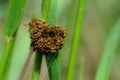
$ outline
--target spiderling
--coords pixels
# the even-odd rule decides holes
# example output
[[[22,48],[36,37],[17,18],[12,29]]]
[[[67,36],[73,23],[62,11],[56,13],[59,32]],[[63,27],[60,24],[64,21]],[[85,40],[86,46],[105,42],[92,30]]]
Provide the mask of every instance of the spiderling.
[[[51,25],[49,24],[44,20],[39,19],[35,17],[30,21],[29,26],[30,27],[29,30],[31,41],[31,46],[33,46],[34,50],[40,51],[42,53],[46,53],[44,54],[49,53],[47,54],[51,53],[55,53],[56,52],[63,47],[64,43],[64,38],[65,38],[67,34],[67,30],[59,25]]]

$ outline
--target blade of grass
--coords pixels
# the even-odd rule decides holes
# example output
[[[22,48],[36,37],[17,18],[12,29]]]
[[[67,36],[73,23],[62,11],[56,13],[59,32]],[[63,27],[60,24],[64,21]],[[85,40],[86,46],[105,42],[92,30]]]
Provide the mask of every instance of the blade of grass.
[[[16,31],[20,23],[21,19],[22,18],[25,6],[27,0],[19,0],[21,1],[17,0],[11,0],[9,11],[7,18],[6,24],[5,27],[5,35],[9,38],[14,36],[14,34]],[[18,3],[18,1],[19,1],[19,2]]]
[[[24,64],[29,52],[30,46],[30,40],[28,30],[28,28],[24,27],[23,28],[23,24],[21,25],[20,25],[19,29],[16,34],[16,39],[14,41],[14,45],[11,53],[12,55],[12,57],[7,58],[11,61],[8,63],[8,67],[9,69],[7,74],[9,74],[5,77],[8,77],[5,79],[10,80],[18,80],[19,77]]]
[[[69,33],[70,32],[72,28],[72,24],[75,22],[73,18],[74,17],[75,9],[74,11],[76,3],[77,0],[72,0],[72,7],[71,5],[70,9],[69,13],[71,14],[68,15],[66,27],[67,28],[69,34],[67,35],[65,39],[65,43],[62,49],[61,51],[60,49],[61,57],[62,58],[64,54],[62,53],[66,53],[65,52],[68,46],[69,43],[70,45],[69,41],[71,36],[71,33]],[[69,47],[70,47],[70,46],[69,45]]]
[[[67,21],[67,25],[66,26],[68,27],[65,27],[69,30],[67,31],[70,31],[72,27],[70,26],[74,23],[74,19],[73,19],[75,11],[75,8],[77,0],[72,0],[72,5],[71,5],[68,17]],[[70,33],[67,35],[70,36]]]
[[[59,52],[57,52],[57,53],[49,55],[46,55],[47,66],[48,68],[50,79],[51,80],[60,80],[60,69],[61,65],[60,67],[60,61]]]
[[[7,61],[7,65],[5,67],[4,74],[3,72],[2,78],[3,80],[7,80],[8,73],[9,71],[9,67],[10,67],[13,54],[13,52],[12,52],[14,48],[14,45],[15,39],[14,42],[13,42],[11,47],[13,48],[8,52],[10,53],[8,58]],[[16,35],[14,38],[16,39]]]
[[[5,26],[5,34],[7,38],[8,36],[8,38],[5,51],[4,52],[4,53],[0,62],[0,75],[1,77],[3,73],[6,65],[7,64],[7,60],[9,56],[9,53],[12,48],[11,49],[12,45],[12,44],[14,40],[12,40],[12,37],[16,35],[14,35],[19,25],[23,14],[26,1],[27,0],[22,0],[18,2],[18,0],[12,0],[10,4],[10,5],[9,11],[7,19]]]
[[[11,41],[10,39],[7,43],[4,53],[0,62],[0,75],[1,79],[4,72],[5,67],[7,63],[7,59],[9,55],[10,49],[11,51],[11,47],[13,43],[12,39]]]
[[[84,14],[85,2],[85,0],[79,0],[78,10],[77,15],[75,27],[73,38],[72,43],[70,55],[68,69],[67,75],[67,79],[65,80],[72,80],[72,76],[73,74],[75,61],[76,57],[77,49],[79,44],[80,32],[80,27],[81,27]]]
[[[51,0],[41,0],[43,1],[42,4],[42,17],[46,20],[48,20],[48,16],[50,4]]]
[[[56,0],[44,0],[43,3],[42,7],[44,7],[42,8],[42,16],[45,20],[52,24],[54,23],[55,24],[57,20],[56,20],[57,18],[56,18],[56,7],[55,7],[56,5],[55,4],[56,4]],[[58,73],[59,73],[60,71],[58,71],[58,64],[57,65],[54,62],[56,57],[57,57],[56,55],[57,53],[55,55],[52,55],[52,56],[48,55],[46,56],[46,60],[47,60],[48,71],[49,71],[50,79],[52,79],[52,80],[60,80],[58,79],[58,76],[56,76],[56,74],[59,75]],[[58,71],[58,72],[55,73],[53,72],[54,70],[53,69],[56,69],[56,71]],[[54,68],[53,68],[54,65]],[[35,70],[38,71],[38,70]],[[52,5],[50,6],[50,5]],[[55,66],[57,66],[55,67]],[[36,62],[36,61],[35,61]],[[53,63],[54,63],[54,64]],[[38,65],[37,65],[38,66]],[[33,73],[34,74],[34,73]],[[56,76],[56,77],[55,77]]]
[[[40,71],[41,67],[42,58],[42,54],[40,52],[36,52],[35,55],[34,63],[33,67],[31,80],[39,80]],[[41,5],[40,7],[41,3],[41,0],[37,1],[39,0],[35,0],[31,1],[29,5],[32,5],[30,4],[34,5],[34,10],[33,8],[32,13],[35,13],[33,15],[39,17],[41,17],[40,13],[41,9],[40,10]],[[27,6],[30,7],[32,6]],[[32,16],[32,17],[33,17],[34,16]]]
[[[36,54],[34,66],[32,74],[32,80],[39,80],[40,70],[42,59],[42,54],[38,52]]]
[[[46,58],[48,70],[50,78],[50,80],[60,80],[60,59],[58,55],[60,53],[56,53],[52,55],[46,55]],[[51,0],[47,2],[50,2],[46,4],[49,4],[46,8],[47,8],[47,10],[45,9],[44,8],[44,6],[43,9],[44,9],[43,11],[43,18],[44,18],[51,24],[56,24],[57,22],[57,16],[56,18],[57,14],[57,0]],[[46,2],[48,0],[43,0]],[[44,13],[48,13],[46,14],[44,14]],[[45,5],[46,3],[43,4]]]
[[[116,52],[115,52],[117,48],[117,46],[120,40],[120,17],[117,22],[115,24],[113,31],[112,31],[110,36],[107,41],[103,52],[103,56],[102,57],[97,71],[95,80],[108,80],[110,69],[112,65],[112,62],[114,58],[114,56]]]
[[[60,58],[59,54],[61,53],[58,52],[56,53],[55,53],[52,55],[47,55],[46,58],[48,70],[50,78],[50,80],[60,80],[60,69],[61,65],[60,62]],[[57,22],[57,0],[51,0],[49,12],[48,17],[48,22],[51,24],[56,24]],[[49,59],[50,59],[50,60],[49,61]]]
[[[62,50],[60,50],[61,64],[62,65],[62,63],[65,59],[64,56],[69,46],[69,48],[71,47],[69,45],[71,45],[71,41],[70,40],[71,39],[71,36],[72,34],[71,35],[72,27],[73,27],[73,23],[76,21],[73,18],[74,17],[74,13],[75,13],[75,6],[76,6],[76,2],[77,2],[77,0],[72,0],[71,4],[72,3],[69,11],[69,14],[67,18],[67,24],[66,24],[66,27],[68,31],[68,35],[66,36],[66,38],[65,38],[65,43],[62,49]],[[66,73],[65,73],[66,74]],[[65,76],[66,76],[66,75]]]
[[[48,15],[48,22],[51,24],[56,24],[57,22],[57,0],[51,0],[50,7]]]
[[[35,60],[32,74],[32,80],[39,80],[40,71],[42,58],[43,55],[39,52],[37,52],[35,58]],[[49,9],[50,4],[50,0],[42,0],[42,17],[47,21]]]

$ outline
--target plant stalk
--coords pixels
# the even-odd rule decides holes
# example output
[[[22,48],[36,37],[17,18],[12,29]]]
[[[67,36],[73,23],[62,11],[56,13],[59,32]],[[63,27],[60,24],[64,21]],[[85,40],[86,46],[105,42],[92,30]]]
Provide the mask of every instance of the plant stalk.
[[[76,18],[77,16],[76,21],[75,28],[73,37],[71,50],[70,55],[68,69],[67,75],[67,79],[65,80],[72,80],[73,75],[74,71],[74,67],[75,63],[77,50],[78,49],[80,34],[80,30],[82,29],[80,29],[82,24],[84,13],[85,4],[85,0],[79,0],[78,6],[78,10],[77,14]]]

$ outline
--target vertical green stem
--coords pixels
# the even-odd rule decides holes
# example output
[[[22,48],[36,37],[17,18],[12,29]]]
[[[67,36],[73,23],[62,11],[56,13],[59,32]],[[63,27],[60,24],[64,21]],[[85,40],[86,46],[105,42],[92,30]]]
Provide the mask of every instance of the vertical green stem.
[[[46,55],[47,67],[49,72],[50,80],[60,80],[60,69],[61,65],[60,62],[60,58],[59,54],[61,53],[57,52],[55,53],[50,55]],[[57,0],[51,0],[50,4],[49,8],[50,6],[49,11],[48,18],[48,22],[51,24],[56,24],[57,22]]]
[[[64,58],[66,57],[64,56],[69,46],[70,49],[71,42],[70,44],[71,40],[70,42],[71,37],[71,33],[72,29],[73,26],[72,26],[74,22],[75,22],[73,18],[74,16],[76,3],[77,0],[72,0],[72,4],[69,11],[69,15],[67,17],[67,22],[66,27],[68,31],[68,34],[65,39],[65,43],[63,47],[60,51],[61,63],[62,64],[63,60],[66,60]],[[66,75],[65,74],[65,76],[66,76]]]
[[[32,74],[32,80],[39,80],[40,70],[42,59],[42,54],[38,52],[37,51],[35,59],[34,68]],[[42,17],[46,20],[48,20],[48,15],[49,11],[50,3],[51,0],[42,0]]]
[[[48,68],[50,79],[51,80],[60,80],[60,66],[61,68],[60,63],[60,59],[58,51],[57,53],[49,55],[46,55],[47,66]]]
[[[51,0],[42,0],[43,2],[42,15],[42,17],[46,20],[48,20],[48,16],[50,4]]]
[[[69,15],[67,20],[68,22],[67,23],[67,27],[65,27],[69,30],[67,31],[70,31],[72,27],[71,26],[74,21],[73,20],[75,19],[73,19],[75,11],[75,8],[77,0],[72,0],[72,6],[70,8]],[[70,34],[71,33],[67,34],[70,35]]]
[[[3,80],[3,75],[6,74],[5,70],[6,68],[8,72],[9,71],[8,67],[8,63],[9,65],[11,63],[10,56],[11,58],[13,54],[10,52],[13,48],[12,45],[13,47],[13,42],[14,42],[13,38],[15,38],[16,33],[17,29],[19,26],[20,22],[22,18],[26,3],[27,0],[20,0],[18,3],[18,0],[11,0],[10,3],[10,5],[7,18],[4,30],[5,34],[5,35],[8,39],[6,47],[4,53],[0,62],[0,76],[2,79]]]
[[[42,59],[42,54],[38,52],[37,51],[35,58],[34,68],[32,74],[32,80],[39,80],[40,70]]]
[[[72,0],[72,6],[70,8],[69,14],[67,20],[66,28],[67,28],[69,34],[67,35],[65,39],[65,43],[63,47],[60,51],[61,55],[61,58],[65,56],[64,55],[63,52],[64,54],[68,46],[68,44],[71,45],[69,43],[71,35],[70,30],[71,32],[72,26],[72,24],[75,22],[73,18],[74,16],[75,11],[74,8],[75,10],[75,5],[77,0]],[[69,45],[69,47],[70,47],[70,46]]]
[[[4,71],[6,66],[8,55],[9,57],[9,52],[11,51],[12,43],[13,45],[13,40],[9,39],[11,40],[8,40],[4,53],[2,58],[0,62],[0,77],[2,77]]]
[[[49,71],[50,80],[59,80],[60,78],[60,60],[58,56],[59,53],[54,53],[56,54],[48,55],[44,56],[46,57],[48,72]],[[56,18],[57,14],[57,0],[44,0],[43,7],[43,18],[44,18],[51,24],[56,24],[57,22],[57,16]]]
[[[72,80],[73,72],[74,72],[74,68],[76,56],[77,51],[79,43],[80,33],[80,27],[81,27],[84,14],[85,0],[79,0],[78,10],[77,15],[75,27],[74,33],[73,37],[71,50],[69,62],[67,76],[67,80]]]

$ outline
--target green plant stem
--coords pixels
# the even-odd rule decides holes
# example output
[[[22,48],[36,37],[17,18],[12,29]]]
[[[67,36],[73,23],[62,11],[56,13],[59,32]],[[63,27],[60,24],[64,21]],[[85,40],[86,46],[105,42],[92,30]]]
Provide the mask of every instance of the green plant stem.
[[[70,9],[69,13],[71,14],[68,15],[66,27],[68,31],[68,34],[65,39],[65,43],[62,49],[63,50],[60,50],[61,55],[60,55],[62,59],[64,56],[64,52],[65,53],[68,46],[69,44],[70,45],[69,41],[70,42],[71,33],[70,32],[72,29],[72,25],[74,22],[74,18],[73,20],[75,10],[73,9],[75,9],[75,5],[77,0],[72,0],[72,7],[71,5]],[[70,47],[71,46],[69,46],[69,47]],[[63,59],[63,60],[64,60],[65,59]]]
[[[39,78],[41,65],[42,57],[44,55],[38,52],[37,53],[35,59],[34,68],[32,74],[32,80],[38,80]],[[50,2],[52,0],[42,0],[42,16],[47,22],[48,18],[48,14],[49,12]]]
[[[37,52],[35,57],[35,61],[33,70],[32,75],[32,80],[39,80],[40,70],[42,59],[42,54],[38,52]]]
[[[70,7],[69,14],[67,17],[67,22],[66,26],[68,33],[68,34],[65,39],[65,43],[63,47],[59,52],[60,52],[61,62],[61,66],[62,64],[65,59],[65,54],[69,46],[70,49],[71,45],[70,47],[71,43],[71,41],[70,41],[72,33],[71,34],[72,28],[74,26],[72,26],[75,21],[73,18],[74,16],[76,3],[77,0],[72,0],[72,6]]]
[[[9,11],[6,22],[4,31],[7,38],[8,36],[10,38],[14,36],[15,32],[16,32],[22,18],[26,3],[27,0],[19,0],[21,1],[17,0],[11,0],[10,3]],[[19,2],[18,3],[18,1],[19,1]]]
[[[74,19],[73,19],[75,11],[75,8],[77,0],[72,0],[72,7],[71,5],[70,9],[67,21],[67,25],[66,26],[68,27],[65,27],[69,30],[67,31],[70,31],[72,27],[71,25],[74,23]],[[68,37],[70,34],[69,32]]]
[[[55,53],[50,55],[46,55],[47,66],[49,74],[50,80],[60,80],[60,69],[61,65],[60,62],[60,58],[59,54],[61,53],[57,52]],[[51,24],[56,24],[57,22],[57,0],[51,0],[50,5],[48,17],[48,22]]]
[[[112,65],[112,62],[114,58],[115,52],[116,54],[117,45],[119,44],[120,38],[120,17],[117,22],[116,22],[113,30],[111,34],[106,43],[105,48],[103,52],[103,53],[99,66],[97,71],[95,80],[108,80],[110,69]]]
[[[51,0],[42,0],[43,2],[42,13],[42,17],[46,20],[48,20],[48,16],[50,4]]]
[[[8,52],[10,53],[8,57],[7,58],[7,62],[5,66],[4,74],[2,75],[2,79],[5,80],[7,80],[10,67],[12,59],[14,46],[16,38],[16,36],[15,34],[14,41],[12,39],[13,42],[12,43],[11,50]]]
[[[34,69],[32,75],[32,80],[38,80],[39,79],[40,71],[41,64],[42,58],[42,54],[38,53],[37,53],[35,58]],[[42,17],[46,20],[47,20],[49,11],[50,1],[51,0],[42,0]]]
[[[79,43],[80,33],[80,27],[81,27],[84,14],[85,2],[85,0],[79,0],[78,10],[77,15],[75,27],[73,38],[72,43],[71,51],[69,61],[68,70],[67,75],[67,79],[65,80],[72,80],[73,72],[74,72],[74,68],[76,56],[77,51]]]
[[[59,52],[49,55],[46,55],[47,67],[49,72],[50,80],[60,80],[60,69],[61,65],[60,67],[60,61]]]
[[[5,70],[8,66],[9,65],[6,65],[10,63],[11,62],[7,60],[11,59],[8,57],[12,57],[10,56],[14,54],[10,54],[10,51],[14,48],[12,46],[14,41],[13,38],[15,38],[15,34],[19,25],[20,21],[21,21],[25,6],[27,0],[20,0],[18,3],[18,0],[11,0],[10,3],[10,5],[8,15],[6,22],[4,31],[5,33],[5,35],[8,39],[6,47],[4,53],[0,62],[0,76],[3,80],[3,73],[7,74],[6,73]],[[9,71],[8,68],[7,70]]]
[[[4,53],[0,62],[0,77],[2,77],[4,71],[7,63],[7,59],[9,56],[9,52],[11,51],[12,43],[13,45],[13,40],[12,39],[8,40],[8,41],[6,45],[6,49],[5,47]]]
[[[54,53],[56,54],[49,55],[45,55],[47,63],[48,73],[49,71],[50,80],[60,80],[60,60],[58,54],[60,53]],[[43,7],[43,18],[44,18],[51,24],[56,24],[57,22],[57,16],[56,18],[57,14],[57,0],[44,0]]]

